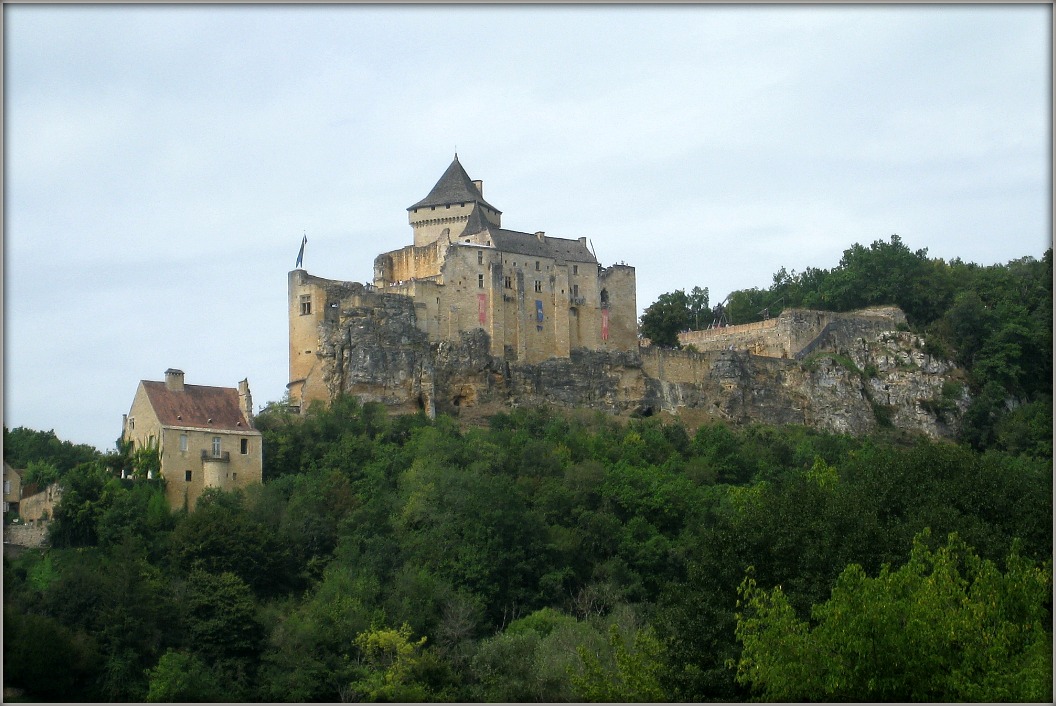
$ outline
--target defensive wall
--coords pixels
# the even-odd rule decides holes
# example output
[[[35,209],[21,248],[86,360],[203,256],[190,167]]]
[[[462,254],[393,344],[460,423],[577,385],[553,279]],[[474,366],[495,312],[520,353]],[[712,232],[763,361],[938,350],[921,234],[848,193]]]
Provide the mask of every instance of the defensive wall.
[[[682,347],[692,346],[700,352],[731,350],[747,352],[757,356],[800,359],[817,349],[834,350],[852,345],[855,338],[875,334],[887,330],[895,330],[906,323],[905,314],[896,307],[872,307],[852,312],[832,312],[802,309],[787,309],[777,317],[764,321],[681,333],[678,337]]]

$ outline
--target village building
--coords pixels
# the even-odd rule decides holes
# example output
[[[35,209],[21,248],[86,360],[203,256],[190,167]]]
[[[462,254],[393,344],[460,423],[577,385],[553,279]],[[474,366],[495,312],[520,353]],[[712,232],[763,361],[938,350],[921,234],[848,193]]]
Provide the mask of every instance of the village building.
[[[253,426],[252,401],[247,379],[240,382],[237,389],[185,384],[183,370],[170,369],[165,371],[165,382],[141,380],[128,414],[123,417],[122,441],[133,443],[133,449],[154,448],[160,452],[161,475],[166,481],[166,495],[171,508],[193,510],[200,495],[208,487],[230,490],[262,482],[262,436]]]
[[[19,506],[22,495],[22,471],[14,468],[4,460],[3,467],[3,511],[6,516],[9,512],[13,517],[19,515]]]
[[[638,349],[635,269],[623,263],[602,267],[585,237],[570,239],[548,236],[544,231],[524,232],[502,228],[502,212],[484,198],[483,181],[471,179],[456,156],[428,194],[406,209],[414,240],[411,245],[376,256],[372,282],[366,285],[322,279],[297,268],[289,275],[290,367],[290,401],[296,406],[330,398],[331,392],[323,380],[329,371],[322,355],[321,333],[347,309],[364,306],[369,294],[372,306],[379,306],[377,296],[403,297],[413,302],[415,325],[432,342],[458,342],[464,333],[480,330],[488,335],[491,355],[506,361],[532,364],[555,358],[567,360],[576,349],[627,353]]]

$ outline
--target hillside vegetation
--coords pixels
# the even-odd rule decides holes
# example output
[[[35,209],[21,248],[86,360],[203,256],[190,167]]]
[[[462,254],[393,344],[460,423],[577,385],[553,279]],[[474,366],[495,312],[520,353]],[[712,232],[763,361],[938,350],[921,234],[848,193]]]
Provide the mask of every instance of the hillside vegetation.
[[[492,417],[486,426],[463,429],[449,417],[389,416],[383,408],[343,398],[296,419],[275,406],[257,418],[265,440],[265,483],[241,493],[207,492],[193,514],[167,512],[159,481],[121,481],[113,472],[133,459],[103,456],[61,472],[68,490],[51,528],[54,548],[5,560],[4,683],[40,700],[265,701],[491,701],[793,699],[1051,700],[1051,460],[923,440],[906,443],[828,435],[801,428],[703,426],[690,435],[682,425],[650,419],[622,423],[604,416],[522,409]],[[7,435],[16,444],[41,433],[18,428]]]
[[[771,289],[734,292],[726,311],[734,324],[790,306],[846,310],[874,304],[898,304],[932,350],[963,365],[973,399],[958,441],[935,442],[895,429],[857,439],[804,428],[707,424],[695,429],[654,417],[629,421],[577,410],[517,409],[470,424],[449,417],[391,416],[384,407],[345,396],[297,417],[275,403],[255,419],[264,441],[264,484],[236,492],[205,491],[193,513],[168,511],[155,453],[98,452],[28,428],[4,429],[4,457],[40,485],[57,480],[66,490],[49,526],[51,548],[4,558],[4,686],[23,699],[39,701],[744,701],[1052,701],[1052,252],[992,267],[931,260],[895,238],[847,250],[838,268],[776,275]],[[642,331],[656,342],[713,317],[705,288],[662,296],[643,316]]]

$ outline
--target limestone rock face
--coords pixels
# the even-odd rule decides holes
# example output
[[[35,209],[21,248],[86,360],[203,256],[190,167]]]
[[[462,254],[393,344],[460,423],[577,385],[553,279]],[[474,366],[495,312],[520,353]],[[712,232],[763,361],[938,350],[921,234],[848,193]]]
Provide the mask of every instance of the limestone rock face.
[[[832,432],[862,435],[887,424],[933,437],[952,436],[969,401],[953,365],[925,353],[922,337],[904,331],[880,329],[876,320],[843,319],[831,324],[802,360],[754,355],[746,351],[724,350],[703,352],[642,347],[638,352],[609,352],[574,349],[569,356],[530,364],[492,355],[488,335],[482,328],[462,333],[458,341],[431,342],[417,325],[415,304],[407,297],[374,296],[356,299],[362,306],[345,306],[330,323],[321,324],[319,355],[327,372],[326,381],[331,394],[349,393],[402,410],[454,413],[482,404],[575,406],[620,413],[687,412],[736,423],[801,424]]]

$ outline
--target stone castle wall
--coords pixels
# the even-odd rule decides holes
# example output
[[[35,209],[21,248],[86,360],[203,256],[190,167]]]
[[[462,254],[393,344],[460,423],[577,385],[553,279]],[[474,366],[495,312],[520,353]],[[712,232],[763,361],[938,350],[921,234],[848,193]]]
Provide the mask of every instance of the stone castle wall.
[[[460,414],[462,410],[478,406],[550,405],[584,407],[618,414],[691,413],[698,419],[714,418],[736,423],[802,424],[839,433],[864,434],[878,428],[877,405],[882,406],[899,426],[935,437],[950,436],[968,400],[965,394],[956,401],[958,411],[947,418],[937,417],[928,401],[939,399],[952,366],[924,354],[922,339],[890,327],[900,319],[896,314],[826,317],[819,333],[818,317],[786,316],[786,331],[800,325],[805,331],[797,337],[815,347],[808,365],[792,356],[783,358],[726,350],[696,351],[643,347],[628,351],[572,348],[568,356],[533,362],[496,354],[489,334],[482,327],[459,332],[457,339],[431,340],[417,319],[424,308],[409,298],[372,292],[361,286],[344,292],[349,298],[317,325],[317,383],[329,399],[343,393],[386,404],[395,411]],[[823,352],[838,351],[855,362],[856,369]],[[866,380],[861,370],[876,369],[875,377]]]
[[[884,330],[895,330],[906,323],[904,313],[896,307],[874,307],[853,312],[830,312],[802,309],[787,309],[775,318],[760,322],[680,333],[678,337],[682,346],[691,346],[700,351],[736,350],[773,358],[800,358],[816,349],[831,350],[851,344],[854,339],[863,335],[873,335]]]
[[[48,521],[36,521],[28,523],[10,524],[4,526],[4,545],[13,545],[21,547],[38,548],[46,545],[47,541]]]

